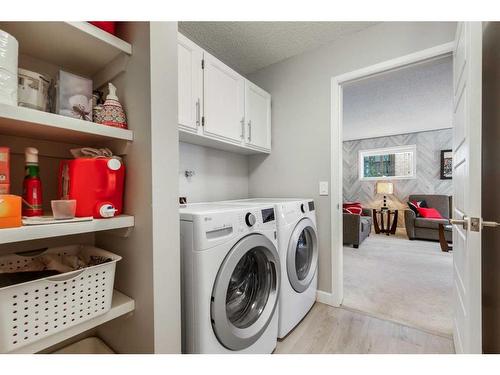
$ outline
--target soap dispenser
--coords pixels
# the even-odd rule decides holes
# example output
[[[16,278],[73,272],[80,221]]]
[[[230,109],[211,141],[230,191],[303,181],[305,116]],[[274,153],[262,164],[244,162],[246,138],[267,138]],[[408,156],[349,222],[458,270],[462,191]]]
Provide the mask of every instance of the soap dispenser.
[[[116,93],[116,87],[112,83],[108,83],[109,92],[103,105],[101,116],[101,124],[111,126],[127,129],[127,125],[126,116],[122,106],[120,103]]]

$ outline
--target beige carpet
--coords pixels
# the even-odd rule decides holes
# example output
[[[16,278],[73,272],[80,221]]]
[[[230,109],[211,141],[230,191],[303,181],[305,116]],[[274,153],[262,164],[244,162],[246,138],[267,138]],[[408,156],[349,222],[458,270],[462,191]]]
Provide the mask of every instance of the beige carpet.
[[[396,236],[377,235],[373,233],[356,249],[344,246],[344,306],[380,317],[437,333],[448,335],[452,334],[453,272],[452,253],[442,253],[438,242],[418,241],[409,241],[401,232]]]

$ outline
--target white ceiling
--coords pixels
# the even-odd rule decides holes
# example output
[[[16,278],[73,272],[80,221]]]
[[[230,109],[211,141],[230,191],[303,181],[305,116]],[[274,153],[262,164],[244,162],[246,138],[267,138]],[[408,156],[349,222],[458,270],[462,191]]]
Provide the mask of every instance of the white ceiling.
[[[350,140],[447,128],[452,127],[452,96],[453,92],[452,71],[452,57],[447,57],[382,74],[345,85],[343,91],[343,140]]]
[[[307,50],[313,49],[346,35],[355,33],[375,24],[377,22],[179,22],[179,31],[241,74],[247,75],[272,64],[302,53]]]

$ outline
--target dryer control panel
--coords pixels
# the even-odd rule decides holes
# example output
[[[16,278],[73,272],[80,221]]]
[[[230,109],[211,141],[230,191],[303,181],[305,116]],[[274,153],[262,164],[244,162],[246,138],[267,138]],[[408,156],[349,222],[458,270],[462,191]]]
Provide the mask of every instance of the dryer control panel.
[[[315,205],[313,200],[304,200],[302,201],[298,201],[284,202],[280,204],[280,209],[282,217],[283,222],[287,224],[291,224],[303,217],[315,216]]]

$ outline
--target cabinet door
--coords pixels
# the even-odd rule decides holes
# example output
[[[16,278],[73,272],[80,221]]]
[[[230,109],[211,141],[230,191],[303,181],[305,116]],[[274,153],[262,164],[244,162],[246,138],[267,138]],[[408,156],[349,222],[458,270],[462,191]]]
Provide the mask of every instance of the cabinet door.
[[[211,55],[206,52],[204,54],[204,125],[203,130],[205,135],[237,144],[242,144],[243,140],[244,106],[244,78],[233,70]]]
[[[181,34],[178,34],[178,120],[179,128],[191,132],[197,133],[200,126],[203,106],[202,90],[203,72],[202,68],[203,50]]]
[[[269,150],[271,149],[271,95],[254,84],[247,80],[245,81],[245,112],[246,128],[245,141],[247,146],[260,149]]]

